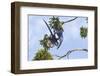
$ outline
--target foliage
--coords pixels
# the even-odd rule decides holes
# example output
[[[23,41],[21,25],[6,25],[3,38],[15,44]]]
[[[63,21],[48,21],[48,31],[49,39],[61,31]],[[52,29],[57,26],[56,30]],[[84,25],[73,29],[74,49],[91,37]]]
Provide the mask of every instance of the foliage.
[[[88,32],[87,28],[82,26],[80,29],[80,35],[82,38],[86,38],[87,36],[87,32]]]
[[[51,46],[52,48],[51,42],[48,35],[46,33],[43,39],[44,40],[40,40],[40,44],[46,49],[48,50]]]
[[[59,17],[54,17],[53,15],[53,17],[49,19],[49,23],[50,27],[54,29],[59,30],[63,29],[62,24],[63,26],[64,22],[59,20]]]
[[[53,60],[53,59],[52,55],[47,51],[49,50],[43,49],[39,49],[37,53],[36,54],[36,55],[33,60]]]

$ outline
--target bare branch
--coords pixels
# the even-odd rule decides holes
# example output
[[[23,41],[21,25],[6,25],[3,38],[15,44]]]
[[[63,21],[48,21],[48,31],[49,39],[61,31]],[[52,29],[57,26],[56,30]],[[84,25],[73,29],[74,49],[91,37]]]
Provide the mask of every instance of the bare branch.
[[[86,49],[77,48],[77,49],[70,50],[65,54],[63,56],[53,55],[59,58],[57,59],[61,59],[67,56],[68,60],[69,59],[69,55],[73,52],[78,51],[83,51],[88,52],[88,50]]]
[[[66,23],[73,21],[79,17],[75,17],[74,19],[70,19],[70,20],[63,22]]]

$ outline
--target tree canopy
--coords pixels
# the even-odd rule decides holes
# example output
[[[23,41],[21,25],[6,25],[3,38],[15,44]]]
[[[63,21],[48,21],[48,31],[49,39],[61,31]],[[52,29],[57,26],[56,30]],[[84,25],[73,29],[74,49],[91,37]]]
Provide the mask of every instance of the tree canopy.
[[[43,49],[39,49],[35,56],[33,60],[53,60],[53,59],[52,55],[47,51],[49,50]]]

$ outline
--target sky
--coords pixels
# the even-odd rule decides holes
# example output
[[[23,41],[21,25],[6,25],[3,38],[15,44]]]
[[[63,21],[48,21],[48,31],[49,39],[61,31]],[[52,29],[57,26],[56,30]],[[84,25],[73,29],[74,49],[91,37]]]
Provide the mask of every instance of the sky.
[[[59,49],[57,49],[57,47],[52,48],[48,51],[53,55],[57,55],[61,56],[68,52],[68,51],[73,49],[80,48],[88,49],[88,37],[84,39],[83,40],[80,36],[80,27],[85,26],[83,27],[88,27],[88,23],[86,22],[86,18],[88,17],[78,17],[77,19],[71,22],[67,23],[63,25],[64,32],[63,33],[63,41]],[[37,50],[42,48],[42,46],[41,46],[39,41],[42,39],[43,39],[44,35],[46,34],[50,35],[50,33],[48,29],[43,20],[44,19],[47,23],[49,20],[49,18],[53,17],[51,16],[44,16],[40,15],[42,16],[36,15],[29,15],[28,18],[28,28],[29,26],[28,31],[29,29],[28,36],[29,36],[28,39],[28,60],[30,61],[34,58],[35,54],[39,51]],[[88,58],[88,53],[87,53],[83,51],[80,52],[78,51],[71,53],[69,57],[71,59],[81,59]],[[71,19],[75,18],[75,16],[58,16],[60,19],[60,21],[67,21]],[[68,58],[66,57],[62,59],[64,59],[64,60]],[[57,57],[54,57],[54,59],[57,59]]]

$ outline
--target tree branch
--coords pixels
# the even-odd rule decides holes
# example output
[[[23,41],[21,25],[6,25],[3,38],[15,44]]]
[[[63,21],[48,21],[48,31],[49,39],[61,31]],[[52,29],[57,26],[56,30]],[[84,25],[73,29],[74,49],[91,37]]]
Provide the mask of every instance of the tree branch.
[[[68,60],[69,59],[69,55],[73,52],[78,51],[83,51],[88,52],[88,50],[86,49],[77,48],[77,49],[70,50],[65,54],[63,56],[53,55],[59,58],[57,59],[61,59],[67,56]]]
[[[76,17],[74,18],[64,22],[65,23],[67,23],[73,21],[79,17]]]

